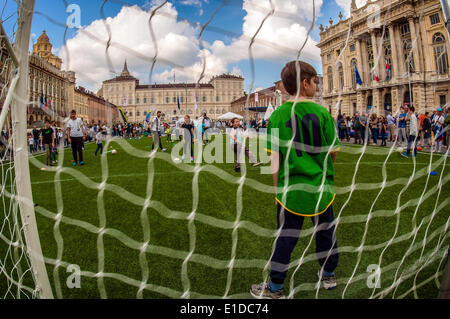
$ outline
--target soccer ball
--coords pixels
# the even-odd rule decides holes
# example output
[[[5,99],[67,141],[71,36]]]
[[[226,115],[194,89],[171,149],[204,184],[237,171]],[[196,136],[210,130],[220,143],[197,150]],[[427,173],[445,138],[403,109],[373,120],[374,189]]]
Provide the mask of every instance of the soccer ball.
[[[115,149],[114,148],[111,152],[113,155],[117,153]]]
[[[420,147],[417,147],[418,152],[419,151],[422,151],[423,149],[423,148],[419,146]]]
[[[397,150],[397,152],[401,153],[405,152],[404,151],[403,147],[398,147]]]

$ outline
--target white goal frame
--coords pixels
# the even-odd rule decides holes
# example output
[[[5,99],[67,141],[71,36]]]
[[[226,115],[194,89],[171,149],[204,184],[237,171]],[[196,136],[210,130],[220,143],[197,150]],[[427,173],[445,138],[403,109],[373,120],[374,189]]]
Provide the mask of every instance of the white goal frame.
[[[11,197],[11,201],[16,201],[19,207],[23,231],[25,239],[27,256],[30,260],[32,275],[35,286],[35,296],[42,299],[50,299],[54,297],[51,288],[40,243],[36,220],[30,180],[27,143],[27,114],[28,92],[29,61],[28,56],[30,36],[35,0],[23,0],[19,7],[18,28],[13,46],[9,41],[5,30],[1,26],[1,35],[6,44],[6,47],[13,63],[11,71],[15,73],[6,97],[4,105],[0,116],[0,129],[2,129],[5,123],[10,103],[11,103],[11,120],[14,131],[12,135],[13,141],[13,157],[15,172],[15,180],[17,193]]]

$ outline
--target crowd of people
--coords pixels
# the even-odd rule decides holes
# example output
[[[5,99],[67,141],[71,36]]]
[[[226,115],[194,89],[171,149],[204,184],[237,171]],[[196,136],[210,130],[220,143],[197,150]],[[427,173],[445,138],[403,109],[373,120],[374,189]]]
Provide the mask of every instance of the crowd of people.
[[[444,153],[450,142],[450,108],[437,108],[431,112],[417,112],[413,106],[402,108],[398,113],[393,115],[391,111],[385,116],[378,116],[374,113],[369,115],[365,112],[358,112],[350,117],[345,114],[339,115],[336,121],[337,128],[340,140],[350,142],[352,138],[354,144],[365,144],[372,145],[387,146],[387,142],[392,142],[401,147],[407,148],[406,153],[412,146],[430,150],[434,147],[434,152]]]
[[[153,137],[152,150],[156,146],[162,151],[166,150],[163,146],[161,140],[162,135],[166,137],[166,142],[172,142],[172,134],[178,142],[183,140],[183,160],[188,159],[193,160],[194,154],[193,149],[195,140],[202,140],[203,145],[208,143],[210,128],[223,133],[229,128],[231,135],[230,141],[232,146],[247,127],[257,130],[267,127],[268,122],[262,119],[258,120],[252,119],[248,124],[236,118],[228,121],[212,120],[205,114],[192,120],[188,114],[181,119],[177,117],[168,121],[163,121],[160,110],[151,121],[142,123],[116,123],[109,127],[102,123],[88,125],[84,124],[72,110],[65,135],[62,128],[58,128],[55,122],[46,121],[45,126],[39,130],[35,125],[28,134],[29,153],[47,152],[47,166],[57,163],[57,146],[63,143],[64,147],[72,147],[74,159],[74,164],[84,165],[82,154],[85,142],[95,141],[97,147],[95,154],[103,152],[103,142],[107,136],[126,138],[132,138]],[[385,116],[378,116],[374,113],[358,112],[352,116],[348,116],[344,113],[337,117],[336,122],[339,140],[361,144],[388,146],[387,142],[391,142],[407,150],[402,155],[409,156],[412,149],[414,157],[418,149],[431,150],[434,146],[434,151],[442,153],[449,147],[450,139],[450,108],[437,108],[433,111],[418,113],[412,106],[402,108],[394,116],[391,111]],[[7,146],[10,132],[2,131],[1,140],[3,146]],[[3,154],[8,151],[8,147],[4,147],[0,150]],[[239,166],[236,161],[235,170],[239,172]],[[246,156],[253,156],[244,149]],[[47,136],[49,132],[53,133],[51,137]],[[237,152],[233,145],[233,151]]]

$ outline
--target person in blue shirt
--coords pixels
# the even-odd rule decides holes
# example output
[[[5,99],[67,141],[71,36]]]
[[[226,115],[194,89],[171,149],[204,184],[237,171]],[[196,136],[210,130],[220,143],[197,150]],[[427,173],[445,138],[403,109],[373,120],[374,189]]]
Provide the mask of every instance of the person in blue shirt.
[[[397,143],[400,143],[398,144],[403,145],[406,141],[406,113],[405,109],[402,109],[397,121],[398,122],[398,126]]]

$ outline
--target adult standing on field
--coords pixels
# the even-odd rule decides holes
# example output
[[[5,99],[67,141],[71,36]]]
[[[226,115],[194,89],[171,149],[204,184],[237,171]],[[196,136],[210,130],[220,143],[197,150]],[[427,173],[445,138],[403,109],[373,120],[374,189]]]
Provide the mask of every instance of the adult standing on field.
[[[392,115],[392,112],[389,112],[386,119],[387,121],[387,125],[389,133],[389,140],[390,142],[395,141],[395,132],[396,130],[395,119]]]
[[[32,131],[34,142],[34,150],[35,152],[39,150],[40,146],[40,131],[34,126]]]
[[[41,139],[40,143],[41,147],[46,146],[45,148],[46,152],[46,165],[48,166],[52,166],[52,158],[51,158],[53,146],[55,145],[54,140],[55,142],[55,137],[53,128],[50,125],[50,121],[46,119],[45,123],[45,127],[41,130]]]
[[[414,112],[415,112],[415,108],[412,106],[408,109],[409,117],[409,125],[408,138],[407,149],[405,153],[401,154],[404,157],[409,157],[411,150],[411,148],[413,148],[413,152],[412,157],[416,157],[417,153],[417,147],[418,127],[417,118]]]
[[[161,149],[161,151],[165,151],[166,149],[163,148],[161,142],[160,134],[161,124],[161,118],[160,120],[161,115],[161,111],[157,111],[157,114],[155,118],[152,123],[152,135],[153,139],[152,146],[152,150],[154,149],[155,145]]]
[[[86,129],[82,120],[76,116],[76,111],[72,109],[70,116],[67,126],[67,131],[68,141],[71,145],[73,158],[74,161],[72,165],[75,166],[78,164],[80,165],[84,165],[83,158],[83,152],[82,145],[83,147],[83,142],[86,138]]]

